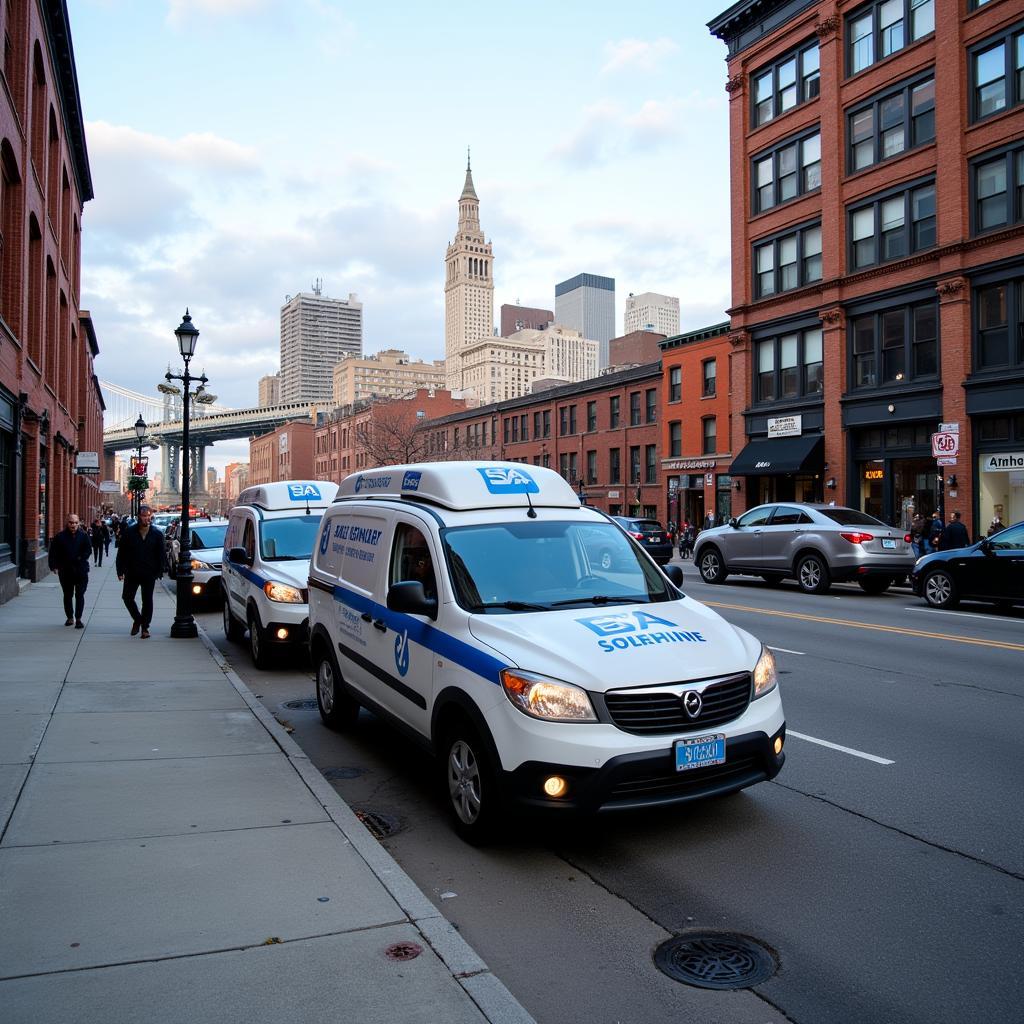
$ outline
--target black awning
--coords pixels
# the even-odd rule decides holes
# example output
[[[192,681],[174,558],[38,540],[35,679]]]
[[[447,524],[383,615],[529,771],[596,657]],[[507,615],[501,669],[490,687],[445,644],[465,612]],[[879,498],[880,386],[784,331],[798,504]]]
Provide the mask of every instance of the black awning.
[[[760,439],[749,442],[730,466],[730,474],[734,476],[773,475],[808,473],[822,473],[824,466],[824,438],[822,434],[809,434],[800,436]]]

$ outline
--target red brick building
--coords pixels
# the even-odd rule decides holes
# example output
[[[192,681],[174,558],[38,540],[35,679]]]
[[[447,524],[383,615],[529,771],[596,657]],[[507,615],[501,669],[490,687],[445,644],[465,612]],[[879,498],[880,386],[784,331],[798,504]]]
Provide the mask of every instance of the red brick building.
[[[294,421],[285,424],[266,434],[250,440],[249,476],[247,485],[255,485],[286,480],[314,479],[313,441],[314,425],[309,421]]]
[[[726,522],[732,513],[732,480],[729,470],[732,458],[730,421],[729,364],[732,348],[728,339],[730,324],[724,323],[704,329],[667,338],[659,343],[662,358],[661,397],[661,470],[664,477],[667,509],[666,520],[679,524],[688,521],[701,527],[709,514],[716,516],[716,522]]]
[[[1021,3],[974,0],[740,0],[708,26],[728,47],[732,199],[732,425],[734,511],[770,499],[835,499],[899,525],[916,511],[959,510],[973,535],[981,532],[996,512],[1006,521],[1024,519],[1024,475],[1011,468],[1024,453],[1024,28]],[[960,447],[955,463],[937,467],[929,440],[942,423],[952,426]]]
[[[0,602],[17,593],[17,575],[36,580],[47,573],[47,545],[70,510],[86,519],[98,510],[99,502],[95,481],[73,475],[78,451],[102,453],[102,404],[92,365],[98,350],[90,318],[79,309],[81,216],[84,204],[93,194],[67,11],[63,0],[11,0],[0,9],[4,41],[3,71],[4,89],[0,90]]]
[[[653,331],[638,330],[609,340],[609,365],[614,367],[635,363],[648,363],[660,361],[659,343],[667,336]]]

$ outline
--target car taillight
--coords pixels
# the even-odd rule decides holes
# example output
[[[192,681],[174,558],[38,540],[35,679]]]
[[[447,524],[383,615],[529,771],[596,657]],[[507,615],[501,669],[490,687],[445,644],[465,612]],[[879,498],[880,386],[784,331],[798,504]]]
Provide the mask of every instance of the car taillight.
[[[630,536],[639,541],[643,541],[644,537],[643,533],[639,532],[630,532]]]
[[[909,543],[908,544],[912,542],[912,537],[910,533],[906,533],[903,538],[905,543]]]
[[[841,537],[853,544],[860,544],[870,541],[874,539],[873,535],[861,532],[845,533],[847,532],[841,533]]]

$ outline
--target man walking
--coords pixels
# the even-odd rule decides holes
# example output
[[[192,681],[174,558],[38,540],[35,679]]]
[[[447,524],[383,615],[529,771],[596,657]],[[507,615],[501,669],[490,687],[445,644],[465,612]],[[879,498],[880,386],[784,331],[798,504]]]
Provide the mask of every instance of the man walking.
[[[102,562],[105,551],[105,545],[109,544],[109,532],[104,522],[98,516],[93,522],[90,533],[93,554],[94,564],[98,567],[102,566]]]
[[[75,625],[79,630],[85,627],[82,618],[84,607],[84,596],[88,584],[89,562],[92,549],[89,534],[82,528],[77,514],[69,512],[64,529],[53,538],[50,545],[48,561],[51,571],[57,572],[63,593],[63,600],[66,619],[65,626]]]
[[[946,526],[941,539],[941,546],[943,550],[951,550],[968,547],[971,542],[967,531],[961,520],[961,515],[960,511],[954,511],[950,521]]]
[[[161,531],[151,526],[152,508],[144,504],[139,511],[138,522],[130,527],[122,529],[116,557],[116,570],[119,581],[124,581],[122,599],[133,620],[131,636],[141,633],[142,640],[150,637],[149,629],[153,611],[153,593],[156,581],[164,575],[165,541]],[[136,603],[135,596],[141,587],[141,612]]]

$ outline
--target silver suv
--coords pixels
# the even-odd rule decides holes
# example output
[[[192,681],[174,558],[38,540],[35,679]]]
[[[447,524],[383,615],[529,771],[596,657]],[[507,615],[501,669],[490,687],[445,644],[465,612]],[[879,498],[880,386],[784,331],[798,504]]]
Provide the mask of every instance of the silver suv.
[[[730,573],[758,575],[773,584],[792,576],[806,593],[824,594],[833,582],[856,581],[867,594],[881,594],[895,581],[903,579],[914,567],[915,559],[909,535],[858,510],[821,504],[773,503],[756,507],[724,526],[700,532],[693,557],[706,584],[722,584]]]

